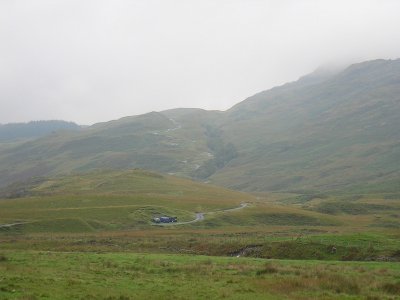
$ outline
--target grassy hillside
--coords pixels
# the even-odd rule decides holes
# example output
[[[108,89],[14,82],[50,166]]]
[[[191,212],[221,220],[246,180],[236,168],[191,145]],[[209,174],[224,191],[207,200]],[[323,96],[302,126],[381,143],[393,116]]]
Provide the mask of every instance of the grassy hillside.
[[[11,147],[0,149],[0,187],[14,182],[28,179],[33,176],[44,176],[74,172],[83,172],[95,169],[122,169],[139,168],[183,175],[191,172],[209,158],[206,143],[201,130],[192,130],[192,128],[184,128],[175,121],[160,113],[153,112],[145,115],[125,118],[119,120],[94,125],[75,133],[58,133]]]
[[[378,60],[352,66],[340,73],[314,84],[300,80],[253,96],[227,111],[227,117],[221,127],[226,139],[232,142],[239,150],[239,157],[212,176],[214,182],[239,189],[252,191],[259,190],[337,190],[348,189],[354,186],[367,187],[371,184],[380,184],[391,181],[398,192],[400,173],[398,162],[400,158],[400,118],[400,60],[390,61]]]
[[[0,204],[0,249],[26,249],[68,251],[120,251],[182,253],[230,256],[235,255],[272,258],[341,260],[399,260],[400,243],[398,237],[400,206],[398,199],[390,197],[386,194],[352,195],[326,195],[271,194],[254,196],[176,177],[139,170],[122,171],[101,171],[49,178],[39,178],[26,184],[15,184],[2,190]],[[177,216],[180,223],[194,220],[198,212],[204,213],[204,219],[193,223],[164,226],[155,226],[151,221],[153,217],[165,215]],[[247,203],[246,207],[237,209],[241,203]],[[337,247],[337,252],[331,253],[332,246]]]
[[[179,221],[189,221],[194,219],[197,211],[205,212],[235,207],[241,203],[253,199],[252,196],[218,187],[198,183],[185,179],[139,170],[128,170],[126,171],[99,171],[76,175],[56,177],[49,179],[39,178],[28,183],[16,184],[10,186],[1,192],[0,196],[7,199],[0,201],[0,224],[23,223],[10,228],[5,227],[3,231],[42,232],[84,232],[141,228],[152,228],[151,219],[156,216],[163,215],[177,216]]]
[[[0,146],[0,186],[27,179],[33,176],[51,176],[100,169],[122,170],[132,168],[140,168],[189,177],[244,191],[293,191],[307,194],[315,191],[384,192],[400,193],[400,170],[398,162],[400,158],[400,60],[377,60],[353,65],[336,74],[316,72],[291,83],[254,95],[225,112],[196,109],[175,109],[158,113],[154,112],[147,114],[94,125],[75,133],[59,133],[21,144]]]

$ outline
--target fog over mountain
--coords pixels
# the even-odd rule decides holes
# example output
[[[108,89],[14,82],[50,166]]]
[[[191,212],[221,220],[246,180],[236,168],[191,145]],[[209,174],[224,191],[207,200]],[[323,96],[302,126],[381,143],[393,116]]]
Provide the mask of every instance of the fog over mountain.
[[[398,34],[400,1],[374,1],[370,0],[340,1],[269,1],[247,0],[213,1],[176,0],[170,1],[152,0],[148,1],[48,0],[0,1],[0,124],[33,120],[60,119],[86,124],[177,107],[191,107],[226,110],[249,95],[294,80],[322,65],[342,65],[379,58],[392,59],[399,57],[400,39]]]

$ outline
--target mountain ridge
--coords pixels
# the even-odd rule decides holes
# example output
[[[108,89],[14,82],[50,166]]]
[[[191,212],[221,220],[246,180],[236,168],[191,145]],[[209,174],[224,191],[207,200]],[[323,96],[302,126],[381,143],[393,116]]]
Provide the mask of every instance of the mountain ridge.
[[[400,170],[396,163],[400,157],[400,122],[397,117],[400,113],[400,59],[394,60],[377,60],[355,64],[339,72],[322,72],[318,70],[293,82],[258,93],[235,105],[226,111],[210,111],[192,108],[181,108],[122,118],[118,120],[96,124],[74,133],[58,133],[6,149],[0,149],[0,185],[27,178],[36,172],[38,176],[43,176],[102,168],[120,169],[131,168],[140,168],[200,179],[231,188],[248,191],[333,190],[394,180],[394,185],[400,176]]]

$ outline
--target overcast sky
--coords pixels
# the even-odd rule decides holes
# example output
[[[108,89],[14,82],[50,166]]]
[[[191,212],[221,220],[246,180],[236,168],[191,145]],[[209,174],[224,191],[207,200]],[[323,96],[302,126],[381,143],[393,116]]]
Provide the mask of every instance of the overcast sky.
[[[110,0],[106,1],[96,0],[0,0],[0,123],[16,122],[43,119],[62,119],[87,124],[176,107],[194,107],[224,110],[257,92],[294,80],[322,65],[355,62],[379,58],[400,58],[400,1],[369,0],[351,1],[295,0],[291,1],[225,0]]]

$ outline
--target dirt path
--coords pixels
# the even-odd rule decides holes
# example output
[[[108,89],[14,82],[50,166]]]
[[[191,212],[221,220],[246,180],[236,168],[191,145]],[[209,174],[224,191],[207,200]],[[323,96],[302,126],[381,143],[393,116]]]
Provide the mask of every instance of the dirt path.
[[[232,208],[219,211],[222,212],[226,212],[238,210],[242,209],[248,206],[250,204],[248,203],[241,203],[239,207]]]

